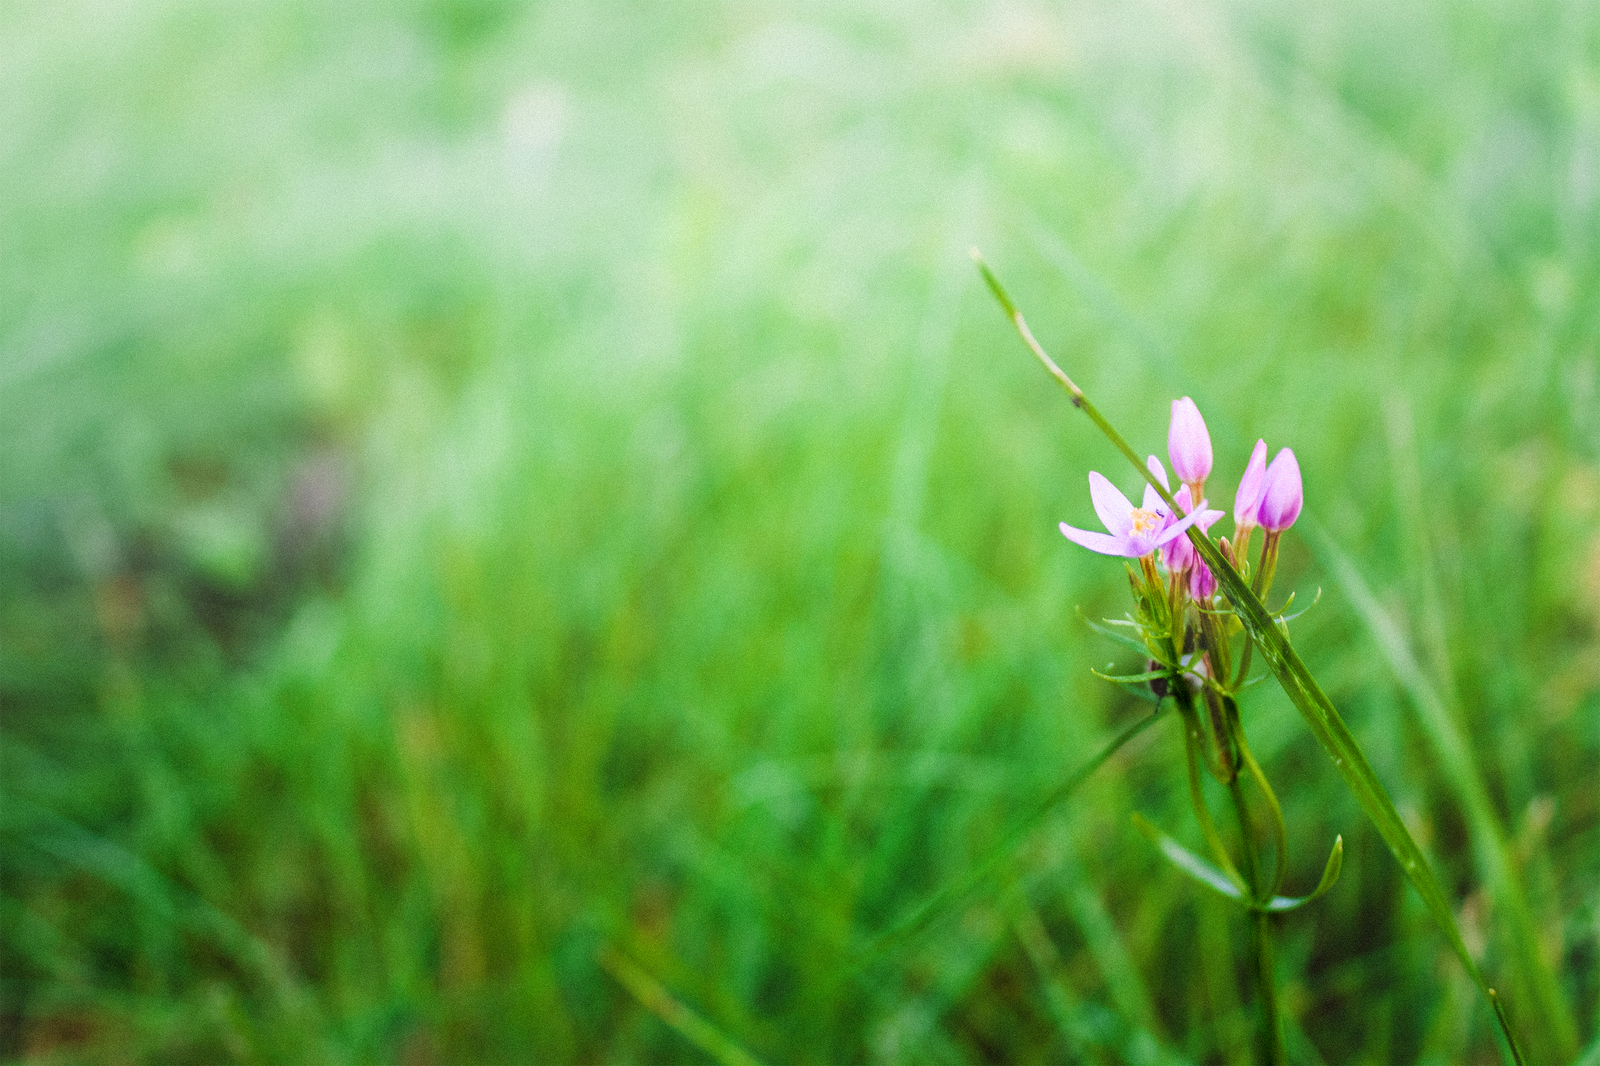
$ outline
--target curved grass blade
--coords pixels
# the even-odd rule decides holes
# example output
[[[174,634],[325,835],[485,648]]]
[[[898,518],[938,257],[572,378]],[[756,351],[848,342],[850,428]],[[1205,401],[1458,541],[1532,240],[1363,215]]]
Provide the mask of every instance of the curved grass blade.
[[[598,954],[599,963],[644,1006],[674,1030],[724,1066],[758,1066],[758,1061],[704,1018],[674,997],[668,989],[629,958],[609,947],[603,947]]]
[[[1155,712],[1141,717],[1123,730],[1092,758],[1045,796],[1011,826],[987,853],[965,873],[938,890],[873,941],[860,955],[853,972],[864,970],[906,943],[920,931],[964,900],[1009,859],[1023,841],[1054,808],[1067,799],[1119,750],[1161,718],[1159,706]]]
[[[1137,812],[1131,816],[1137,829],[1154,844],[1165,858],[1181,871],[1203,885],[1251,910],[1282,913],[1298,909],[1326,894],[1335,884],[1342,869],[1343,837],[1337,836],[1319,883],[1310,894],[1300,897],[1274,896],[1263,906],[1246,898],[1237,885],[1213,864],[1198,856],[1171,837],[1161,831]]]
[[[1448,898],[1344,721],[1266,608],[1212,540],[1193,526],[1186,535],[1218,580],[1221,589],[1272,672],[1395,857],[1448,944],[1494,1010],[1504,1042],[1503,1053],[1519,1066],[1523,1058],[1497,994],[1489,985],[1466,946]],[[974,248],[971,256],[1020,336],[1043,366],[1070,394],[1073,405],[1085,413],[1170,508],[1179,509],[1170,492],[1149,471],[1138,454],[1039,345],[1000,282]]]

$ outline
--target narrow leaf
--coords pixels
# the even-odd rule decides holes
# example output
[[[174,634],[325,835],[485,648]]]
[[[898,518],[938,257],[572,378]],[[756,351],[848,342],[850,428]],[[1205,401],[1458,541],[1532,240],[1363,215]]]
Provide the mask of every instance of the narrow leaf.
[[[1342,866],[1343,843],[1342,836],[1337,836],[1320,881],[1311,893],[1302,897],[1275,896],[1264,909],[1277,913],[1295,910],[1319,898],[1330,890],[1338,879]]]
[[[1351,560],[1317,524],[1307,523],[1310,543],[1318,556],[1330,569],[1407,694],[1449,786],[1467,815],[1476,863],[1506,918],[1515,958],[1555,1046],[1563,1057],[1577,1052],[1579,1040],[1576,1024],[1556,976],[1540,952],[1538,928],[1517,872],[1511,846],[1463,728],[1411,650],[1399,626],[1381,604]]]
[[[1141,815],[1136,812],[1131,816],[1136,828],[1154,844],[1165,858],[1181,871],[1203,885],[1232,900],[1248,905],[1238,887],[1216,866],[1195,854],[1172,838],[1159,830]]]
[[[1148,658],[1151,654],[1148,646],[1142,642],[1105,626],[1090,619],[1079,608],[1077,612],[1079,617],[1089,628],[1114,641],[1128,647],[1141,652]]]
[[[1251,910],[1284,913],[1298,909],[1326,894],[1335,885],[1342,868],[1342,836],[1336,838],[1319,883],[1311,893],[1302,897],[1275,896],[1263,906],[1245,898],[1240,889],[1215,865],[1195,854],[1171,837],[1163,833],[1137,812],[1131,816],[1137,829],[1154,843],[1163,856],[1182,872],[1206,887]]]
[[[1168,670],[1155,670],[1137,674],[1121,675],[1114,675],[1102,673],[1090,667],[1090,673],[1101,679],[1117,683],[1138,683],[1161,679],[1167,679],[1171,676]]]

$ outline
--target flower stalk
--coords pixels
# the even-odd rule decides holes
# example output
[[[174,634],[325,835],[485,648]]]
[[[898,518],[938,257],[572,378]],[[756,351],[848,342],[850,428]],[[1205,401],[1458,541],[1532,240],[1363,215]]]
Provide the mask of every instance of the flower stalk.
[[[1251,532],[1257,523],[1268,533],[1256,574],[1235,566],[1197,521],[1200,503],[1181,531],[1227,603],[1229,619],[1247,636],[1239,672],[1218,695],[1232,699],[1245,680],[1253,647],[1295,706],[1423,900],[1432,919],[1494,1012],[1507,1060],[1521,1066],[1521,1053],[1498,994],[1487,982],[1465,944],[1449,900],[1353,736],[1288,639],[1286,626],[1263,604],[1276,570],[1279,536],[1299,515],[1303,501],[1300,471],[1293,453],[1285,448],[1255,480],[1266,448],[1259,441],[1235,503],[1236,534],[1229,554],[1245,565]],[[1341,845],[1337,841],[1321,883],[1311,895],[1295,901],[1272,895],[1285,865],[1280,850],[1271,889],[1261,892],[1248,812],[1236,771],[1227,783],[1240,823],[1247,876],[1241,879],[1206,812],[1195,757],[1204,740],[1189,686],[1196,677],[1203,688],[1221,688],[1214,668],[1191,670],[1180,656],[1185,630],[1175,602],[1153,593],[1162,589],[1153,559],[1140,555],[1147,595],[1137,598],[1143,608],[1162,602],[1165,625],[1147,642],[1168,674],[1167,684],[1183,718],[1191,795],[1202,830],[1222,872],[1211,867],[1136,817],[1138,824],[1178,866],[1251,910],[1256,947],[1256,976],[1262,1002],[1261,1054],[1269,1062],[1283,1061],[1281,1022],[1273,989],[1271,932],[1267,912],[1294,909],[1326,891],[1337,874]],[[1030,351],[1141,476],[1174,525],[1182,510],[1177,499],[1074,382],[1041,347],[1003,286],[974,248],[972,256],[987,285]],[[1192,419],[1178,401],[1169,441],[1175,464],[1181,451],[1188,473],[1211,465],[1207,439],[1203,465],[1194,423],[1205,432],[1196,410]],[[1238,750],[1252,779],[1261,787],[1277,827],[1283,821],[1275,798],[1246,746]],[[1241,739],[1234,702],[1233,716],[1223,713],[1223,733]],[[1226,644],[1204,638],[1196,663]],[[1197,597],[1203,631],[1208,594]],[[1205,477],[1188,487],[1196,499]]]

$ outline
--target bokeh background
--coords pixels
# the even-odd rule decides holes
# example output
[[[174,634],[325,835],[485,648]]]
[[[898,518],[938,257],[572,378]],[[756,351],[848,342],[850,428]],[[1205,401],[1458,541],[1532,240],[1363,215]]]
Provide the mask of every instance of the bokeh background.
[[[793,1062],[1248,1062],[1253,1020],[1240,917],[1164,864],[1128,821],[1136,810],[1194,844],[1175,723],[1159,723],[1036,826],[1008,863],[887,955],[874,939],[981,859],[1012,822],[1148,706],[1087,671],[1140,665],[1078,619],[1127,609],[1121,566],[1063,542],[1056,521],[1092,524],[1085,472],[1135,479],[1019,346],[966,258],[980,244],[1051,349],[1139,448],[1162,451],[1170,399],[1192,394],[1210,422],[1225,501],[1257,436],[1297,449],[1309,493],[1278,586],[1323,597],[1294,635],[1429,854],[1537,1061],[1595,1060],[1600,936],[1600,8],[1586,0],[1466,0],[1456,3],[1111,0],[295,3],[0,3],[0,1055],[25,1061],[692,1062],[737,1055]],[[1496,1062],[1490,1015],[1292,707],[1269,681],[1245,704],[1246,729],[1287,807],[1295,888],[1310,888],[1336,833],[1348,846],[1339,887],[1279,927],[1291,1055],[1304,1062]]]

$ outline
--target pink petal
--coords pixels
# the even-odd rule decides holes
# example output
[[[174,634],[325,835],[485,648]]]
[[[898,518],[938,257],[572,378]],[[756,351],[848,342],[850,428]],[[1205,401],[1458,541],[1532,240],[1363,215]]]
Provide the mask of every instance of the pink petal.
[[[1097,532],[1078,529],[1062,522],[1059,529],[1067,539],[1081,546],[1098,553],[1116,556],[1131,557],[1135,554],[1128,542],[1120,538]]]
[[[1188,397],[1173,401],[1169,435],[1169,456],[1178,479],[1185,482],[1203,482],[1211,471],[1213,459],[1211,442],[1204,422],[1193,400]]]
[[[1262,528],[1272,531],[1280,531],[1293,525],[1303,506],[1303,490],[1301,474],[1296,457],[1290,448],[1285,448],[1279,452],[1267,469],[1258,510],[1258,521]]]
[[[1200,518],[1203,512],[1198,511],[1172,523],[1156,535],[1150,548],[1159,547],[1183,533]]]
[[[1264,440],[1258,440],[1239,485],[1234,506],[1234,518],[1237,526],[1256,525],[1265,474],[1267,447]]]
[[[1088,476],[1094,509],[1107,530],[1116,537],[1124,537],[1132,528],[1131,512],[1135,509],[1125,496],[1104,477],[1097,472],[1091,471]]]
[[[1164,466],[1156,455],[1149,455],[1147,462],[1147,467],[1161,484],[1163,488],[1170,490],[1170,484]]]
[[[1144,510],[1151,511],[1170,517],[1170,509],[1161,498],[1153,485],[1145,483],[1142,504]]]

